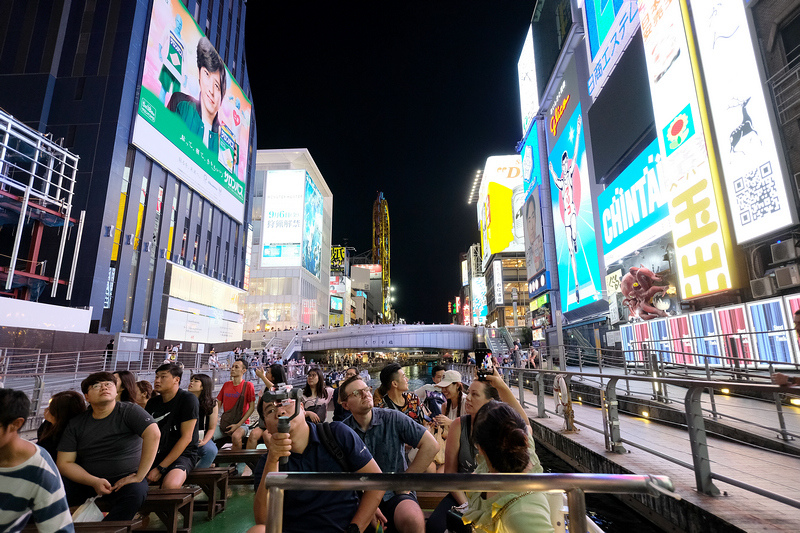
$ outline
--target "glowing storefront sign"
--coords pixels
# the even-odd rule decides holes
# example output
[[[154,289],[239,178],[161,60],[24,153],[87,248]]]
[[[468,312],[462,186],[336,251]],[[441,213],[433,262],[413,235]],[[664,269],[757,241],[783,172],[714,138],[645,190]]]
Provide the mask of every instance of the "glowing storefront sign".
[[[461,263],[462,286],[467,286],[469,283],[469,276],[468,265],[466,260],[463,260]]]
[[[137,111],[134,121],[132,142],[187,184],[241,223],[244,219],[245,187],[249,160],[251,104],[218,54],[180,0],[162,0],[153,2]],[[222,65],[219,70],[210,71],[217,64]],[[201,69],[209,75],[201,75]]]
[[[339,246],[331,247],[331,266],[330,273],[343,273],[344,269],[346,254],[345,247]]]
[[[719,184],[712,172],[706,147],[702,117],[695,88],[692,62],[682,17],[680,0],[639,0],[639,11],[654,112],[662,158],[663,184],[667,191],[680,288],[684,300],[732,288],[734,276],[731,255],[731,244],[723,207],[719,202]]]
[[[639,20],[636,0],[585,0],[586,38],[585,40],[590,61],[590,67],[588,85],[589,92],[592,98],[596,98],[628,45],[639,26]]]
[[[481,277],[474,277],[471,281],[472,313],[473,319],[473,324],[480,325],[485,324],[488,313],[485,278]]]
[[[692,13],[707,91],[710,111],[714,124],[734,231],[738,243],[748,242],[796,223],[797,219],[792,202],[789,197],[769,114],[744,6],[741,1],[724,2],[696,1],[692,3]]]
[[[303,236],[304,186],[305,170],[272,170],[267,172],[267,179],[264,195],[264,204],[261,224],[262,242],[261,267],[284,266],[300,266],[300,249]]]
[[[536,73],[536,67],[533,40],[532,27],[529,27],[527,34],[520,56],[518,63],[518,69],[520,98],[522,117],[522,134],[525,135],[539,109],[539,97]]]
[[[479,191],[479,199],[477,207],[480,226],[483,262],[488,262],[489,257],[493,254],[504,252],[522,252],[524,248],[523,223],[519,214],[525,198],[524,187],[522,178],[521,159],[518,154],[508,156],[494,156],[487,159]]]
[[[493,279],[495,302],[495,306],[504,305],[504,288],[502,268],[502,260],[497,260],[493,262]]]
[[[659,144],[654,140],[598,197],[598,208],[601,214],[601,223],[605,264],[610,265],[657,238],[669,232],[669,213],[666,191],[661,180]]]
[[[467,326],[471,325],[471,316],[472,316],[469,297],[465,297],[462,309],[463,313],[462,312],[463,318],[463,325]]]

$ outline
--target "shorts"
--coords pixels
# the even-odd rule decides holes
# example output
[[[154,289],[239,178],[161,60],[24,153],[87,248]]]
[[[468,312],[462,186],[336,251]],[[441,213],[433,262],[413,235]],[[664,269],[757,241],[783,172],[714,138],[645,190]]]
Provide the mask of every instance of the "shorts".
[[[211,439],[215,441],[225,438],[230,438],[230,435],[224,434],[219,424],[215,429],[214,435]],[[251,430],[250,426],[246,425],[239,426],[244,429],[244,433],[243,438],[247,438]]]
[[[166,476],[171,470],[177,469],[182,470],[188,475],[194,468],[197,461],[196,457],[192,458],[185,456],[179,456],[176,460],[165,469],[162,476]],[[155,464],[157,465],[160,463],[156,462]]]
[[[406,494],[396,494],[388,500],[385,500],[380,503],[379,508],[386,518],[387,520],[387,529],[395,530],[393,518],[396,508],[402,502],[406,500],[412,500],[417,503],[417,500],[414,492]]]

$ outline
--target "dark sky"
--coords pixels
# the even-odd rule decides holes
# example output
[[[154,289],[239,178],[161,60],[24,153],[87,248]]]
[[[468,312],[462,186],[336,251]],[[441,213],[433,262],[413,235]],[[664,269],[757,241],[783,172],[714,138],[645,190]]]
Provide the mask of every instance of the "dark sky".
[[[511,154],[521,137],[517,63],[535,2],[501,0],[381,2],[278,2],[248,1],[246,36],[247,57],[258,131],[258,149],[308,148],[333,194],[333,245],[346,243],[361,252],[371,249],[372,205],[381,190],[388,201],[391,229],[391,280],[396,289],[398,315],[410,322],[447,322],[446,305],[458,293],[461,281],[459,254],[479,240],[475,206],[466,203],[475,173],[490,155]]]

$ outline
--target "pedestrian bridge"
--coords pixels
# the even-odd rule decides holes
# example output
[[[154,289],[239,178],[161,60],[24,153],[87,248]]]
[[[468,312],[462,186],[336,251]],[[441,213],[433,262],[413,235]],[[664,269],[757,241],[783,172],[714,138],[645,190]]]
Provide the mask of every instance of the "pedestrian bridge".
[[[307,330],[295,334],[284,352],[284,358],[295,352],[315,352],[343,350],[384,351],[406,349],[474,350],[476,329],[470,326],[448,325],[375,324],[377,325],[354,325],[329,329]]]

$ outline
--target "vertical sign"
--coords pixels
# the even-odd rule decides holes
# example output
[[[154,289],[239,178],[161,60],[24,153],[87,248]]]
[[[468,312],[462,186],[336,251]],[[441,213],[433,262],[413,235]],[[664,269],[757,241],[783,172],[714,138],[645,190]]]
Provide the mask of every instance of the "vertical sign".
[[[493,262],[493,278],[494,282],[495,304],[497,306],[504,304],[504,289],[502,269],[502,261],[498,259]]]
[[[586,0],[584,12],[586,19],[586,44],[590,62],[590,69],[588,83],[589,92],[592,98],[596,98],[608,78],[639,27],[638,9],[636,0]]]
[[[243,282],[243,290],[248,291],[249,287],[252,253],[253,228],[253,224],[248,224],[246,242],[245,267]]]
[[[531,280],[545,268],[545,260],[543,244],[543,235],[541,219],[541,208],[539,192],[539,188],[535,187],[533,191],[528,198],[524,206],[525,252],[527,272],[527,279]]]
[[[692,1],[692,12],[708,95],[710,112],[714,122],[717,143],[719,147],[734,232],[738,243],[748,242],[796,223],[796,215],[788,195],[766,102],[744,4],[738,0],[722,4],[706,1]]]
[[[695,85],[691,53],[682,17],[680,0],[639,0],[639,11],[655,119],[661,154],[677,263],[680,289],[685,300],[733,288],[731,245],[717,179],[712,173],[705,141],[701,112]]]
[[[518,70],[520,97],[522,120],[522,132],[523,136],[527,133],[539,108],[539,99],[532,29],[530,25],[528,31],[520,56],[518,63]],[[535,134],[535,128],[530,130]]]

